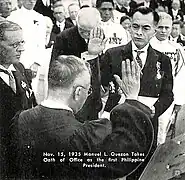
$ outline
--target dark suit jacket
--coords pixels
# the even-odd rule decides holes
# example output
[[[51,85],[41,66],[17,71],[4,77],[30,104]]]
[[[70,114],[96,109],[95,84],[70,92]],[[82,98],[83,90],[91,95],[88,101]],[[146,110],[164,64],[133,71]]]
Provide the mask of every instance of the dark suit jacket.
[[[80,35],[76,26],[73,27],[68,29],[62,32],[57,36],[56,41],[54,45],[51,59],[51,63],[57,56],[62,55],[74,55],[78,57],[81,57],[81,53],[87,51],[87,44],[83,38]],[[77,114],[78,119],[83,119],[82,116],[89,120],[92,119],[97,118],[98,114],[98,113],[101,109],[102,105],[100,99],[100,76],[99,61],[92,61],[90,62],[92,74],[91,79],[91,84],[93,92],[88,98],[85,103],[84,106],[88,105],[86,104],[90,104],[92,105],[87,107],[94,107],[93,109],[91,108],[85,112],[86,111],[79,111],[78,116]]]
[[[57,27],[56,20],[53,25],[51,33],[49,42],[47,46],[47,47],[51,47],[54,41],[55,43],[56,40],[56,36],[61,33],[60,27],[58,25]],[[69,22],[66,18],[65,21],[65,25],[63,31],[74,26],[73,23]]]
[[[122,7],[121,9],[117,6],[116,5],[116,10],[122,13],[124,13],[128,16],[129,16],[133,15],[131,14],[131,10],[128,11],[125,7]]]
[[[22,64],[18,63],[15,67],[16,71],[13,72],[14,77],[16,82],[16,94],[0,77],[0,144],[1,148],[0,153],[0,160],[1,174],[3,175],[8,168],[6,160],[8,151],[6,151],[7,145],[9,142],[9,136],[8,136],[11,120],[17,112],[30,108],[31,108],[36,105],[36,102],[35,97],[33,93],[31,93],[31,87],[30,80],[28,80],[26,76],[26,72]]]
[[[73,27],[68,29],[62,32],[56,37],[56,41],[53,48],[52,54],[51,61],[57,57],[57,56],[62,55],[74,55],[78,57],[81,57],[81,53],[87,51],[87,43],[85,41],[80,35],[76,26]]]
[[[177,43],[182,44],[180,45],[185,46],[185,41],[181,39],[181,38],[180,34],[177,40]]]
[[[142,96],[154,97],[158,97],[158,101],[155,104],[156,115],[157,117],[161,115],[171,104],[173,100],[173,94],[172,90],[173,86],[172,67],[171,66],[170,59],[165,55],[155,50],[150,46],[149,45],[148,52],[148,53],[145,65],[142,71],[143,74],[141,78],[141,85],[139,95]],[[133,59],[132,55],[132,51],[131,42],[130,42],[126,45],[113,48],[106,51],[105,55],[101,57],[100,63],[101,61],[102,82],[106,87],[110,81],[115,81],[113,77],[113,74],[118,74],[121,78],[121,62],[127,58],[132,60]],[[156,79],[157,70],[156,65],[159,61],[161,70],[162,78],[158,80],[159,79]],[[110,110],[110,107],[107,107],[107,110]]]
[[[42,1],[43,0],[37,0],[37,1],[34,8],[35,11],[45,16],[46,16],[50,17],[53,22],[55,21],[55,17],[53,15],[53,11],[51,9],[51,5],[49,6],[45,6]]]
[[[40,105],[30,110],[24,112],[20,114],[19,119],[15,120],[13,125],[14,135],[14,139],[13,144],[18,144],[17,148],[14,147],[16,153],[18,153],[17,160],[18,166],[16,172],[20,171],[24,178],[26,173],[29,179],[31,177],[34,179],[41,177],[52,179],[52,178],[65,179],[97,179],[95,180],[104,179],[111,179],[127,175],[136,169],[142,162],[125,162],[120,158],[146,158],[153,142],[153,128],[149,118],[150,114],[150,109],[138,102],[133,100],[128,100],[123,104],[116,107],[111,114],[111,122],[105,119],[101,119],[89,122],[81,123],[75,119],[71,111],[59,109],[53,109],[44,107]],[[102,164],[105,164],[106,167],[102,168],[86,168],[82,167],[83,163],[91,164],[93,163],[87,163],[87,158],[91,158],[94,164],[97,162],[97,156],[88,157],[83,155],[84,152],[102,152],[101,158],[105,160]],[[43,152],[54,153],[56,161],[51,163],[43,163]],[[76,157],[83,159],[82,163],[68,163],[68,159]],[[129,153],[129,156],[111,156],[111,152]],[[64,157],[57,156],[59,151],[59,154],[65,153],[65,162],[61,163],[59,159]],[[107,162],[108,157],[117,158],[117,162]],[[136,152],[143,153],[143,156],[132,156],[131,152]],[[68,152],[78,152],[78,156],[70,156]],[[103,156],[104,151],[109,156]]]
[[[179,15],[180,17],[180,21],[184,21],[184,16],[183,18],[184,14],[181,10],[178,10],[177,16],[175,18],[172,11],[172,9],[169,9],[168,13],[171,15],[172,19],[173,20],[177,20]]]
[[[75,25],[70,17],[66,18],[66,21],[69,23],[74,25],[75,27]]]

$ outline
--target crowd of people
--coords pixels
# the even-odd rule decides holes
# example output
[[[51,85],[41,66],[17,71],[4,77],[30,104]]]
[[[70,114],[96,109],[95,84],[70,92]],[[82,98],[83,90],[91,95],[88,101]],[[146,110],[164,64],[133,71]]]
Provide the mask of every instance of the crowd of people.
[[[0,0],[0,146],[0,179],[9,179],[13,178],[26,179],[97,179],[114,179],[124,177],[128,180],[137,180],[146,166],[157,147],[165,142],[170,127],[175,124],[177,115],[185,101],[185,84],[183,80],[185,76],[185,0],[98,0],[87,5],[80,1],[69,4],[67,8],[62,0],[17,0],[17,4],[13,9],[11,0]],[[66,158],[64,162],[56,161],[58,152],[67,156],[72,153],[88,152],[92,153],[105,152],[133,153],[134,152],[142,154],[145,162],[124,162],[120,161],[112,162],[105,160],[103,167],[96,167],[86,168],[84,164],[79,162],[73,163]],[[55,154],[55,162],[43,161],[43,153]],[[88,159],[80,154],[83,163]],[[100,153],[100,158],[106,158]]]

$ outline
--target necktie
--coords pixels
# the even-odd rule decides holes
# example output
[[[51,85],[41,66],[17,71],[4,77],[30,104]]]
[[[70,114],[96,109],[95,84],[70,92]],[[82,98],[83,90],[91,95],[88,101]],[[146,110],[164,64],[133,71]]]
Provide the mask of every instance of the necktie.
[[[3,72],[9,76],[9,85],[16,94],[16,83],[13,75],[11,71],[0,69],[0,72]]]
[[[136,54],[137,52],[136,59],[137,62],[142,69],[143,66],[142,61],[140,57],[140,54],[144,53],[144,51],[135,50]]]

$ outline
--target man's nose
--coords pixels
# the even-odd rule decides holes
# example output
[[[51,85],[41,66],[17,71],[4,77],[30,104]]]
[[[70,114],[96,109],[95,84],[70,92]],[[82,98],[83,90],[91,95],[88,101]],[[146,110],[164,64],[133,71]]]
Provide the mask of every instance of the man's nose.
[[[142,27],[140,27],[137,32],[138,35],[142,35],[143,34],[142,29]]]
[[[18,46],[17,51],[21,52],[25,50],[24,45],[25,44],[22,44]]]

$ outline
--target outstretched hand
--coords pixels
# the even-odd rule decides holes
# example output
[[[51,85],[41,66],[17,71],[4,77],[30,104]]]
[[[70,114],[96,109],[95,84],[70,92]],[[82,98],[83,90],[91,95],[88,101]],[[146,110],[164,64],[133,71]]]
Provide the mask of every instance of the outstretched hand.
[[[102,28],[98,27],[97,27],[92,30],[91,31],[89,40],[88,49],[88,53],[92,55],[97,55],[102,52],[105,48],[105,45],[107,41],[108,40],[104,38],[105,36],[104,37],[104,32]]]
[[[131,62],[128,58],[126,61],[122,61],[122,81],[118,75],[114,75],[116,81],[125,95],[126,99],[137,99],[140,88],[140,68],[137,64],[137,63],[133,61]]]

